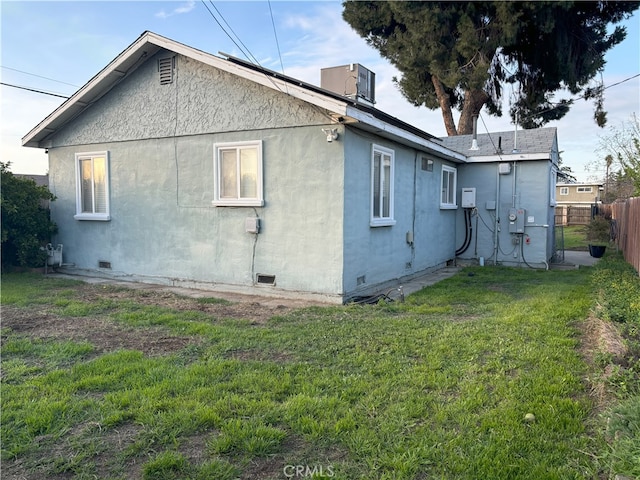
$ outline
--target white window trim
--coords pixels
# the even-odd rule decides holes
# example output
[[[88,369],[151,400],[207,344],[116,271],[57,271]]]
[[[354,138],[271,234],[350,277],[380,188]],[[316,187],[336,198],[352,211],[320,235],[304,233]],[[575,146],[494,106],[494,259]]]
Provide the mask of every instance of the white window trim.
[[[560,187],[560,195],[568,195],[569,193],[569,187]]]
[[[74,220],[89,221],[110,221],[110,160],[108,151],[100,151],[98,152],[83,152],[75,154],[76,189],[76,213],[74,216]],[[82,212],[81,184],[82,185],[81,173],[79,165],[79,159],[88,157],[104,157],[106,162],[105,169],[106,211],[106,213],[92,213]]]
[[[552,163],[551,167],[549,170],[549,193],[550,197],[549,202],[550,207],[552,208],[557,206],[557,188],[556,188],[558,181],[558,170],[556,166]]]
[[[255,141],[223,142],[214,144],[214,199],[211,203],[215,206],[264,206],[263,187],[263,157],[262,140]],[[245,147],[257,147],[258,154],[257,177],[257,197],[253,198],[243,199],[239,198],[235,199],[220,199],[220,181],[221,177],[219,167],[219,150],[232,147],[230,148]]]
[[[440,199],[440,209],[457,209],[457,194],[456,196],[457,188],[457,168],[446,165],[443,165],[442,168],[440,182],[439,201]],[[453,190],[453,203],[446,203],[442,201],[442,188],[444,173],[445,172],[453,173],[454,177]]]
[[[577,193],[589,193],[589,194],[593,193],[593,188],[591,187],[577,187]]]
[[[395,151],[379,145],[373,144],[372,146],[370,164],[370,176],[371,180],[370,187],[370,227],[379,227],[392,226],[396,224],[396,220],[394,218],[394,201],[395,155]],[[390,156],[390,178],[391,182],[389,190],[389,217],[374,217],[374,157],[376,152],[381,154]],[[380,190],[382,193],[382,188]]]

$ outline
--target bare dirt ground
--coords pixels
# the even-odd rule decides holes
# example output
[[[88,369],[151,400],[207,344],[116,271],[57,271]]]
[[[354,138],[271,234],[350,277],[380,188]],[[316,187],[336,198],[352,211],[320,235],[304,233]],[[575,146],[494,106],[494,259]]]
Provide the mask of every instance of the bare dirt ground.
[[[149,356],[169,355],[179,351],[190,345],[198,345],[202,341],[197,337],[171,335],[166,328],[156,327],[135,328],[109,319],[105,316],[70,317],[52,313],[48,308],[38,305],[25,308],[8,305],[1,308],[1,325],[13,333],[39,339],[86,341],[94,346],[94,355],[99,355],[122,349],[138,350]],[[179,310],[201,311],[217,319],[244,319],[257,326],[263,325],[271,317],[285,314],[299,307],[314,304],[310,302],[270,302],[266,305],[257,298],[229,295],[225,297],[242,300],[237,302],[206,300],[180,295],[161,288],[129,288],[121,286],[82,284],[74,287],[74,298],[90,302],[97,302],[103,300],[130,300],[143,304]],[[36,458],[8,460],[2,462],[1,478],[9,480],[39,480],[46,477],[57,480],[75,478],[70,472],[51,474],[50,458],[72,458],[76,447],[91,438],[99,438],[100,446],[93,459],[99,478],[108,478],[114,474],[109,469],[113,458],[135,442],[142,426],[126,423],[114,429],[103,430],[100,425],[92,423],[79,425],[73,429],[61,440],[56,440],[47,435],[37,437],[34,441],[40,448],[42,460]],[[282,474],[282,457],[256,460],[246,468],[241,478],[276,478]],[[205,460],[206,440],[210,437],[209,433],[188,438],[180,448],[185,457],[197,465]],[[125,477],[117,478],[137,479],[142,478],[142,465],[147,459],[135,457],[127,461]],[[297,445],[301,439],[290,439]],[[244,353],[237,352],[240,359]]]
[[[147,328],[143,329],[130,327],[99,317],[70,317],[60,316],[38,307],[27,309],[10,306],[2,306],[2,326],[10,328],[15,333],[28,335],[32,337],[89,341],[94,345],[98,354],[121,349],[136,349],[148,355],[166,355],[184,348],[187,344],[198,341],[187,337],[169,335],[163,328]],[[122,300],[131,299],[138,303],[180,310],[198,310],[219,319],[231,318],[248,320],[254,324],[262,324],[275,315],[282,315],[294,309],[294,307],[284,305],[268,306],[256,301],[205,303],[199,302],[197,298],[181,296],[168,291],[151,289],[135,290],[119,287],[84,284],[77,286],[77,295],[82,301],[95,302],[102,299]]]

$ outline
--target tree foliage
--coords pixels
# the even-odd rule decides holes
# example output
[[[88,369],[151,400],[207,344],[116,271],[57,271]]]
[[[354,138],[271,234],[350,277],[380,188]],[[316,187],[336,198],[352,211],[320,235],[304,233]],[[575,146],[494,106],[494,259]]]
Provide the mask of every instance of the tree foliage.
[[[2,187],[0,200],[2,220],[1,232],[2,254],[2,267],[14,266],[33,267],[40,267],[44,265],[46,260],[46,253],[41,248],[49,242],[51,235],[57,231],[56,225],[50,220],[49,209],[45,206],[46,202],[55,200],[55,196],[44,186],[39,186],[31,179],[16,177],[9,169],[10,163],[0,162],[1,183]]]
[[[639,2],[567,2],[547,1],[525,2],[486,1],[468,2],[439,1],[417,2],[387,2],[346,0],[344,4],[343,17],[351,27],[395,66],[402,74],[401,79],[394,79],[405,97],[415,105],[441,110],[448,135],[472,133],[472,119],[485,106],[491,115],[501,116],[505,86],[512,85],[514,91],[509,114],[526,128],[535,128],[562,117],[568,112],[572,100],[564,99],[554,103],[554,94],[564,88],[574,95],[582,93],[596,102],[596,120],[603,125],[606,120],[602,102],[602,84],[593,86],[591,82],[604,69],[606,52],[625,38],[625,27],[617,26],[609,33],[608,28],[628,17],[640,6]],[[461,112],[457,128],[453,119],[452,108]]]
[[[611,172],[605,180],[607,188],[613,194],[613,186],[617,185],[626,186],[623,196],[640,196],[640,121],[636,114],[632,114],[627,122],[623,122],[620,127],[614,126],[610,127],[608,134],[600,138],[598,153],[603,154],[603,160],[596,163],[605,165],[607,172]]]

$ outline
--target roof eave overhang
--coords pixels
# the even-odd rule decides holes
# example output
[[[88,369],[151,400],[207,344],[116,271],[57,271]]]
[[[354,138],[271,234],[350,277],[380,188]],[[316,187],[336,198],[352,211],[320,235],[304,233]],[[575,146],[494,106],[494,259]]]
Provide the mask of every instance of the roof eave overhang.
[[[279,91],[325,110],[330,122],[351,124],[358,128],[430,153],[457,163],[466,163],[467,157],[431,140],[431,136],[425,132],[423,136],[414,133],[384,120],[354,104],[352,100],[323,92],[316,88],[310,88],[302,82],[297,84],[293,80],[260,68],[245,66],[240,62],[221,58],[150,32],[145,32],[108,65],[27,134],[22,140],[23,147],[48,148],[52,146],[48,139],[60,128],[84,111],[130,74],[147,58],[151,57],[161,49],[169,50],[246,79],[274,90]]]
[[[471,156],[467,157],[467,163],[479,163],[502,162],[527,161],[551,161],[552,157],[550,153],[530,153],[526,154],[522,153],[500,154],[481,156]]]
[[[161,48],[153,39],[156,35],[147,32],[132,44],[115,59],[28,133],[22,140],[23,146],[45,148],[49,146],[46,142],[47,138],[61,127],[74,118],[104,95],[119,82],[134,71],[146,58],[155,54]]]
[[[377,118],[373,115],[358,109],[353,106],[347,105],[346,116],[357,121],[353,126],[414,148],[427,151],[435,156],[449,160],[455,163],[466,163],[467,157],[462,154],[449,149],[440,144],[405,130],[401,128]]]
[[[142,60],[155,54],[161,49],[166,49],[240,76],[254,82],[285,93],[335,113],[337,118],[346,114],[346,101],[341,101],[306,89],[261,72],[243,67],[234,63],[179,43],[147,31],[107,66],[28,133],[22,140],[23,147],[47,148],[46,139],[104,95],[123,79],[134,71]]]

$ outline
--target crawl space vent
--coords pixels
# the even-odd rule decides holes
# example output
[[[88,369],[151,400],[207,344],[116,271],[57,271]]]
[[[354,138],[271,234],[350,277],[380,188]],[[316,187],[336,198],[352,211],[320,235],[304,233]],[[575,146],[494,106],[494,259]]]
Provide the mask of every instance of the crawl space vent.
[[[111,263],[107,261],[99,261],[99,268],[111,269]]]
[[[162,58],[158,60],[158,69],[160,81],[161,85],[171,84],[173,81],[174,61],[174,57],[170,57],[166,58]]]
[[[275,285],[276,277],[275,275],[257,274],[257,282],[258,284],[271,285]]]

